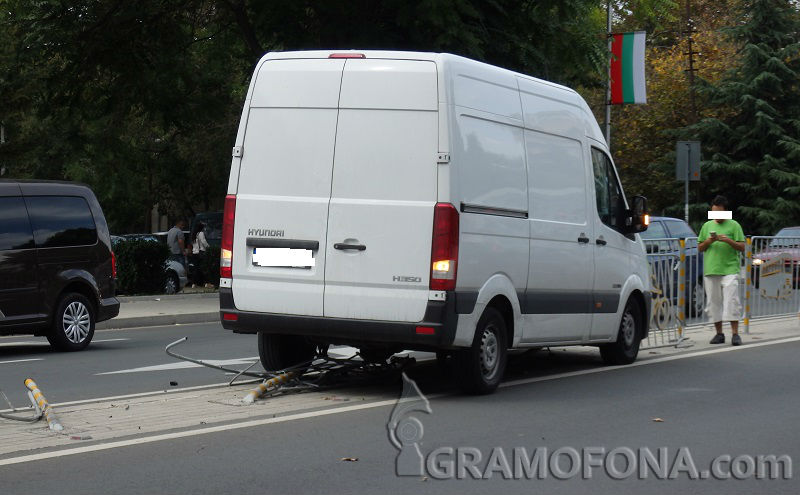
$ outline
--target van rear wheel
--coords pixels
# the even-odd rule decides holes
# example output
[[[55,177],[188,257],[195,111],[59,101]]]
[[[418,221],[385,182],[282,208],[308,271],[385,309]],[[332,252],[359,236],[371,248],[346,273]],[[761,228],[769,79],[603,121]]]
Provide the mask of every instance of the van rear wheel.
[[[617,336],[617,340],[613,343],[601,345],[600,350],[601,356],[606,365],[623,365],[633,363],[638,355],[643,331],[643,323],[640,309],[637,303],[633,299],[629,299],[623,312],[619,330]]]
[[[316,346],[308,342],[303,336],[273,334],[258,332],[258,348],[260,361],[264,369],[269,372],[274,372],[283,371],[287,369],[312,360],[316,353]]]
[[[454,355],[459,384],[464,392],[474,394],[487,394],[493,392],[498,386],[503,376],[507,361],[506,326],[503,317],[496,309],[490,307],[485,310],[476,327],[475,335],[472,346],[468,349],[457,351]]]

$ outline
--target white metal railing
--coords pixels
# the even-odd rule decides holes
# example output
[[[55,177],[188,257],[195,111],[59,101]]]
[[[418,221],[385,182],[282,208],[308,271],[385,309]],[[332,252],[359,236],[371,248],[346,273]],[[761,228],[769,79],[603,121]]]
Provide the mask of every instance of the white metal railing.
[[[685,326],[705,323],[705,292],[703,286],[703,253],[699,253],[697,237],[684,238],[644,239],[648,254],[653,294],[652,310],[653,314],[650,323],[650,337],[642,343],[643,347],[675,345],[681,341]],[[739,288],[743,309],[744,332],[748,334],[751,319],[796,314],[800,305],[800,237],[753,236],[746,238],[745,251],[740,258]],[[674,276],[666,276],[669,270]]]

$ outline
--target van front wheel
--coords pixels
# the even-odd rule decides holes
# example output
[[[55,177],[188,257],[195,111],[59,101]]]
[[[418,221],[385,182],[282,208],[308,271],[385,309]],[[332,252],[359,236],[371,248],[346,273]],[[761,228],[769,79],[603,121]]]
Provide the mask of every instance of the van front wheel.
[[[614,343],[606,344],[600,346],[600,350],[601,356],[604,362],[609,365],[622,365],[629,364],[635,361],[640,347],[643,321],[639,307],[633,299],[629,299],[623,312],[617,339]]]
[[[260,361],[264,369],[269,372],[282,371],[300,364],[308,362],[314,358],[317,348],[303,337],[294,335],[283,335],[258,332],[258,348]]]
[[[495,309],[490,307],[486,309],[478,322],[472,346],[468,349],[461,350],[454,353],[455,362],[460,386],[464,392],[475,394],[487,394],[493,392],[498,386],[504,374],[507,358],[506,335],[506,326],[502,315]]]

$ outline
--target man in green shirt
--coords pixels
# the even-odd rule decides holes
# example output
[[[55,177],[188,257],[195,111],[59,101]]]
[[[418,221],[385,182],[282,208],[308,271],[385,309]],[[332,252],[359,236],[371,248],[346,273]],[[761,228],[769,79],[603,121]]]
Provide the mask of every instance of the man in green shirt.
[[[737,346],[741,344],[741,339],[738,333],[738,321],[741,315],[741,304],[739,299],[738,278],[740,268],[739,255],[745,248],[745,238],[740,224],[732,219],[713,219],[703,225],[698,236],[698,250],[703,253],[704,277],[703,281],[706,295],[706,313],[714,323],[716,334],[709,343],[720,344],[725,342],[722,325],[722,321],[730,321],[732,333],[732,345]],[[715,212],[729,211],[726,197],[718,196],[712,202],[711,210]]]

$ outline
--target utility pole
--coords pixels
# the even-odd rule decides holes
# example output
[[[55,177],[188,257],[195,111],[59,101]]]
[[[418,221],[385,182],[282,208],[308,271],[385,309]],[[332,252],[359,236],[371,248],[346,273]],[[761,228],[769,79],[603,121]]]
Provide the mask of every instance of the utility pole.
[[[688,69],[684,69],[688,76],[689,92],[689,112],[687,124],[693,124],[697,122],[698,118],[696,102],[695,85],[695,71],[698,71],[694,66],[694,56],[698,54],[693,48],[693,43],[694,23],[691,16],[691,0],[686,0],[686,33],[688,49],[685,53],[688,57]],[[685,184],[685,221],[689,224],[689,180],[688,176],[689,170],[687,166],[687,178]]]
[[[691,17],[691,0],[686,0],[686,31],[684,32],[687,36],[688,51],[684,53],[688,58],[688,69],[684,69],[688,76],[690,107],[689,119],[688,124],[693,124],[697,122],[697,113],[695,89],[695,73],[697,70],[694,66],[694,55],[700,53],[693,50],[693,40],[692,36],[694,32],[694,23]]]
[[[611,150],[611,145],[610,141],[611,133],[611,64],[608,62],[607,85],[607,92],[605,120],[605,139],[610,153]],[[607,0],[607,27],[608,49],[608,55],[610,58],[612,51],[612,27],[611,4],[611,0]]]

